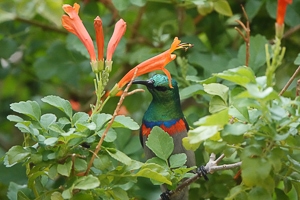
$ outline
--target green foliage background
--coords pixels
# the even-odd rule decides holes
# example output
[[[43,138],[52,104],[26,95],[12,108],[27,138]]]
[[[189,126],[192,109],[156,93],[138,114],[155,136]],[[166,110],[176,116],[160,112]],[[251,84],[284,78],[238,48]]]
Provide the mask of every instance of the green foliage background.
[[[113,57],[114,65],[107,88],[109,89],[128,71],[141,62],[167,49],[176,35],[184,42],[191,43],[195,46],[186,52],[177,51],[178,59],[167,66],[175,79],[180,83],[182,103],[185,115],[191,127],[200,118],[209,114],[209,102],[213,96],[201,83],[194,80],[202,80],[211,77],[212,73],[220,73],[218,78],[222,78],[222,71],[244,65],[245,57],[245,48],[244,41],[234,28],[239,25],[233,20],[238,19],[245,22],[240,5],[244,5],[250,19],[251,37],[251,45],[249,66],[257,77],[264,75],[266,70],[266,65],[264,44],[273,40],[275,34],[276,0],[246,0],[236,1],[210,0],[186,1],[176,0],[172,1],[164,0],[153,1],[139,0],[124,0],[100,1],[81,1],[80,17],[94,40],[93,19],[98,15],[103,19],[106,45],[113,30],[114,24],[119,18],[123,18],[127,23],[127,30]],[[60,115],[59,111],[41,102],[41,98],[48,95],[57,95],[63,98],[80,102],[82,112],[88,112],[90,104],[95,102],[93,82],[94,77],[89,64],[89,58],[86,50],[77,38],[73,35],[69,34],[62,28],[60,19],[63,13],[61,6],[65,3],[72,4],[77,1],[25,0],[2,0],[0,4],[0,146],[0,157],[14,145],[22,144],[23,136],[13,123],[7,120],[7,115],[14,114],[10,107],[11,103],[22,101],[31,100],[39,102],[44,110]],[[292,5],[288,5],[285,31],[296,28],[296,31],[283,38],[282,44],[287,50],[283,61],[280,67],[276,72],[276,80],[275,91],[280,91],[291,76],[299,64],[299,60],[294,63],[300,48],[300,36],[299,32],[300,16],[300,0],[294,0]],[[231,173],[224,171],[221,176],[211,175],[209,183],[201,179],[198,184],[192,185],[191,194],[195,199],[223,199],[229,194],[230,188],[236,185]],[[1,161],[0,170],[0,199],[6,199],[8,186],[12,191],[27,183],[24,167],[20,163],[7,169]],[[142,150],[138,138],[138,131],[121,130],[118,134],[118,138],[115,142],[118,148],[132,158],[144,161]],[[128,115],[140,123],[142,116],[150,101],[149,93],[131,95],[126,99],[124,104],[128,111]],[[158,187],[154,187],[150,181],[142,179],[138,182],[141,189],[134,194],[139,198],[154,199],[160,193]],[[204,146],[202,142],[197,150],[197,162],[199,166],[207,162],[209,152],[221,153],[221,144],[209,144],[212,140]],[[291,183],[287,181],[278,187],[288,190],[287,195],[283,195],[281,190],[276,190],[277,197],[292,198],[299,198],[300,184],[297,189],[291,187]],[[118,99],[114,98],[104,107],[104,112],[112,114]],[[284,95],[295,99],[296,80]],[[264,164],[259,159],[255,162],[248,160],[252,167],[258,167]],[[222,134],[226,142],[237,143],[240,138],[228,138]],[[292,141],[295,146],[299,146],[299,132]],[[253,192],[257,195],[265,193],[258,190]],[[16,199],[13,195],[9,195],[10,199]],[[142,78],[149,78],[150,74]],[[233,86],[225,82],[226,86]],[[224,101],[228,100],[225,96]]]

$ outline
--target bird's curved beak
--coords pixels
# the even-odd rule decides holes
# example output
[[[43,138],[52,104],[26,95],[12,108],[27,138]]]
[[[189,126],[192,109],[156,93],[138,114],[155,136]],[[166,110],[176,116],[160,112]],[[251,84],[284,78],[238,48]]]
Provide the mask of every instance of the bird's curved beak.
[[[134,84],[141,84],[146,86],[149,87],[153,86],[154,82],[154,81],[150,79],[148,80],[135,80],[131,83]]]

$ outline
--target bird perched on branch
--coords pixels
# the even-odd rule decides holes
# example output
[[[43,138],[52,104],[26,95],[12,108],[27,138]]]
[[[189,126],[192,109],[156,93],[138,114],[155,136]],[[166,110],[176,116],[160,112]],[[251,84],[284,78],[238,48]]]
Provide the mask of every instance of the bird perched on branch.
[[[140,139],[143,146],[146,158],[148,159],[156,155],[145,145],[145,143],[150,132],[154,126],[158,126],[170,135],[173,139],[174,145],[174,149],[172,154],[185,153],[187,156],[186,166],[189,167],[195,166],[195,155],[193,151],[187,150],[183,147],[182,140],[187,134],[189,127],[185,119],[182,111],[180,102],[179,91],[177,83],[173,78],[171,82],[173,87],[174,88],[170,88],[168,79],[166,75],[157,74],[150,79],[146,81],[134,81],[133,84],[142,84],[146,86],[149,91],[152,95],[152,100],[147,110],[144,115],[140,131]],[[175,194],[170,197],[171,200],[188,200],[188,188],[184,188],[181,192]],[[167,187],[162,187],[163,191],[165,191]]]

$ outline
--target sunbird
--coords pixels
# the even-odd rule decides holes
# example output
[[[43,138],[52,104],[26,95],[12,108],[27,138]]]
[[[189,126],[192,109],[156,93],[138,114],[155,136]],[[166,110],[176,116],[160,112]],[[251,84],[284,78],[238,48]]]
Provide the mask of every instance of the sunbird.
[[[170,135],[173,139],[174,145],[174,149],[172,154],[185,153],[187,157],[186,166],[188,167],[192,167],[196,165],[195,159],[195,155],[193,151],[185,149],[182,143],[182,139],[187,136],[189,128],[188,124],[183,114],[180,102],[179,91],[177,82],[173,78],[171,81],[173,88],[170,88],[169,83],[168,77],[160,74],[156,74],[150,79],[145,81],[141,80],[136,80],[132,82],[135,84],[142,84],[146,86],[148,90],[152,95],[152,100],[142,119],[142,124],[140,130],[140,137],[141,143],[144,149],[145,155],[147,159],[154,157],[155,155],[145,144],[148,136],[153,127],[157,126],[161,128]],[[187,186],[184,190],[171,196],[170,200],[188,200],[188,190]],[[163,193],[167,190],[165,186],[162,186]]]

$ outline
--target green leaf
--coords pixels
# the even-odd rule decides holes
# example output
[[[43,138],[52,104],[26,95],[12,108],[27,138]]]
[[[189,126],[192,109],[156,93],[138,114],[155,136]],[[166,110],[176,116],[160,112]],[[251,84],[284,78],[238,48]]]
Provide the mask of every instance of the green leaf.
[[[90,123],[86,122],[78,122],[74,125],[76,126],[76,130],[79,132],[83,132],[87,130],[95,130],[96,128],[96,124],[93,122]]]
[[[172,137],[167,133],[160,128],[158,127],[154,127],[151,131],[146,142],[147,147],[152,150],[155,155],[160,158],[164,160],[167,160],[170,156],[173,151],[174,147],[174,145]]]
[[[62,175],[65,176],[69,177],[71,172],[72,166],[72,161],[69,161],[63,164],[58,164],[57,167],[57,172]]]
[[[10,108],[14,111],[25,115],[30,117],[32,119],[36,121],[39,121],[41,114],[41,112],[40,107],[38,103],[34,101],[28,101],[24,102],[22,101],[18,103],[14,103],[10,104]]]
[[[126,191],[123,189],[119,187],[115,187],[112,189],[112,193],[114,200],[129,200],[129,198]]]
[[[37,164],[42,162],[43,161],[43,157],[42,154],[36,154],[38,153],[34,154],[31,154],[31,155],[30,159],[33,164]]]
[[[56,191],[57,192],[54,192],[52,193],[50,198],[52,199],[50,200],[64,200],[61,193]]]
[[[73,188],[69,188],[65,190],[62,192],[62,195],[63,199],[71,199],[73,195],[72,190],[73,192]]]
[[[205,148],[205,149],[208,153],[212,153],[217,154],[222,153],[226,147],[227,143],[228,142],[222,141],[216,141],[210,140],[206,140],[204,144]]]
[[[196,94],[202,94],[203,92],[203,86],[199,84],[196,84],[186,87],[180,91],[180,95],[181,99],[185,99],[190,97]]]
[[[66,132],[62,129],[60,125],[56,123],[54,123],[49,126],[49,130],[53,131],[60,134],[60,135],[64,135]]]
[[[254,189],[253,187],[249,193],[249,200],[256,200],[258,199],[271,200],[273,199],[269,192],[265,189],[261,187],[254,187]]]
[[[229,4],[226,0],[216,0],[218,1],[213,1],[213,5],[215,10],[219,13],[226,16],[232,16],[232,11]]]
[[[112,117],[112,115],[108,114],[103,113],[99,114],[93,115],[92,120],[96,125],[96,131],[101,130],[99,129],[103,128],[104,124],[108,122]]]
[[[104,137],[104,141],[108,142],[112,142],[116,140],[117,136],[117,134],[115,130],[113,129],[109,129],[105,138]],[[98,132],[97,133],[101,138],[105,130],[103,129]]]
[[[223,126],[228,123],[229,117],[228,112],[228,108],[217,113],[211,114],[213,115],[203,117],[198,120],[199,121],[194,122],[194,125],[209,126],[215,126],[213,125]]]
[[[245,107],[239,106],[234,106],[236,105],[232,106],[231,106],[229,110],[229,115],[230,115],[240,120],[250,123],[249,115],[248,110],[248,108],[244,106]]]
[[[279,172],[281,170],[282,166],[283,162],[282,164],[282,159],[285,155],[284,151],[282,149],[278,148],[273,148],[271,152],[268,155],[268,161],[271,163],[274,170],[274,172]]]
[[[257,144],[252,144],[254,145],[249,145],[245,147],[240,156],[242,160],[245,159],[247,159],[249,157],[257,157],[261,156],[263,149],[262,151],[262,146]]]
[[[50,95],[51,96],[47,96],[41,99],[42,101],[51,105],[57,108],[62,111],[71,119],[72,115],[72,108],[70,102],[66,100],[61,98],[61,97]]]
[[[74,166],[75,170],[81,172],[79,171],[83,171],[87,169],[87,162],[85,160],[76,158],[74,164]]]
[[[10,200],[19,200],[18,193],[21,192],[27,192],[25,193],[30,194],[30,189],[26,186],[28,185],[19,185],[13,182],[10,182],[9,185],[8,189],[7,196]]]
[[[224,102],[227,102],[228,97],[228,93],[229,89],[228,87],[222,84],[216,83],[212,83],[210,84],[204,84],[204,91],[209,94],[212,95],[216,95],[222,98]]]
[[[247,199],[247,195],[245,191],[244,193],[245,189],[246,191],[245,186],[241,185],[238,185],[232,188],[231,189],[229,194],[227,198],[229,199],[242,200]]]
[[[48,139],[44,140],[44,143],[45,145],[54,146],[54,143],[55,145],[58,140],[58,138],[54,137],[49,137],[51,138],[46,138]]]
[[[179,154],[175,154],[170,156],[169,162],[170,164],[170,168],[176,168],[181,167],[186,163],[187,159],[187,157],[185,153],[181,153]]]
[[[291,191],[293,186],[292,183],[291,179],[290,181],[289,178],[283,178],[284,188],[284,192],[287,193]]]
[[[237,122],[233,124],[228,124],[226,125],[221,133],[221,135],[224,140],[225,141],[230,144],[242,143],[244,140],[243,136],[249,129],[250,131],[251,125],[249,124],[245,124]]]
[[[56,121],[57,117],[53,114],[45,114],[41,116],[40,122],[41,126],[45,129],[49,129],[47,128]]]
[[[81,112],[77,112],[73,115],[72,120],[72,124],[76,124],[78,122],[87,122],[89,118],[89,115],[87,113]]]
[[[70,120],[69,119],[65,117],[62,117],[58,119],[58,122],[63,125],[71,124]]]
[[[215,83],[217,80],[218,79],[214,76],[210,77],[206,79],[202,80],[197,76],[186,76],[186,80],[189,81],[190,81],[202,84],[206,84]]]
[[[147,163],[154,163],[159,165],[163,167],[167,167],[166,168],[170,166],[168,166],[166,161],[158,157],[153,157],[149,159],[148,158]]]
[[[118,115],[115,119],[112,125],[112,127],[125,127],[131,130],[138,130],[140,128],[138,124],[129,117],[127,117],[123,115]]]
[[[300,52],[294,62],[295,65],[300,65]]]
[[[7,118],[9,121],[16,122],[23,122],[24,121],[21,117],[14,115],[8,115]]]
[[[256,99],[244,98],[239,98],[237,99],[233,99],[235,100],[231,103],[234,104],[230,107],[229,111],[229,115],[230,115],[242,121],[253,123],[257,121],[258,117],[260,117],[262,112],[261,110],[262,110],[261,106],[257,100]],[[251,107],[253,108],[248,110],[247,109]]]
[[[241,167],[242,169],[242,177],[243,183],[247,186],[253,186],[258,185],[264,181],[269,175],[271,170],[271,163],[266,160],[267,159],[257,157],[249,158],[249,157],[244,159],[243,158]]]
[[[185,141],[183,144],[187,149],[191,149],[196,150],[193,148],[196,148],[197,149],[202,142],[212,137],[216,134],[218,133],[218,126],[201,126],[189,131],[187,139],[184,138]],[[187,143],[193,146],[186,146],[185,142],[186,142],[189,142]]]
[[[283,190],[276,188],[275,187],[275,191],[277,199],[285,200],[289,200],[289,197],[285,194]]]
[[[137,174],[136,172],[136,176],[149,178],[156,181],[161,183],[165,183],[169,185],[172,185],[172,182],[167,178],[168,176],[168,172],[167,174],[164,168],[163,168],[159,165],[152,163],[145,163],[145,164]]]
[[[300,182],[298,181],[291,181],[293,186],[294,186],[294,187],[296,191],[297,197],[299,200],[300,196]]]
[[[103,171],[107,169],[111,166],[112,166],[112,161],[110,160],[112,160],[110,156],[106,155],[101,155],[98,157],[96,157],[93,164],[94,164],[94,167]]]
[[[20,200],[30,200],[30,199],[23,191],[19,191],[17,195],[18,195],[17,199]]]
[[[108,154],[112,157],[120,162],[121,162],[126,165],[130,165],[132,160],[127,155],[120,151],[116,149],[111,148],[107,148],[105,149]]]
[[[243,92],[236,96],[238,98],[256,98],[261,99],[266,101],[276,99],[280,98],[279,97],[278,93],[271,87],[269,87],[263,90],[260,89],[258,85],[254,84],[249,84],[246,86],[247,90],[248,91]]]
[[[35,136],[38,136],[39,134],[39,133],[38,129],[32,127],[32,126],[31,122],[26,121],[22,121],[24,122],[18,123],[15,125],[21,132],[25,133],[29,133]]]
[[[227,108],[227,104],[226,103],[221,97],[217,96],[213,96],[209,104],[209,112],[213,114],[214,113],[220,112],[221,111]]]
[[[98,178],[92,175],[87,175],[89,176],[85,176],[81,177],[74,182],[74,189],[86,190],[93,189],[99,186],[100,184],[100,182]]]
[[[6,154],[5,159],[5,165],[8,167],[10,167],[14,165],[19,162],[25,162],[25,161],[30,154],[30,152],[29,152],[22,147],[20,146],[14,146],[10,148]]]
[[[248,83],[256,83],[256,80],[254,72],[248,67],[243,66],[241,67],[234,68],[226,71],[220,72],[222,73],[212,74],[215,76],[232,82],[245,87]]]

